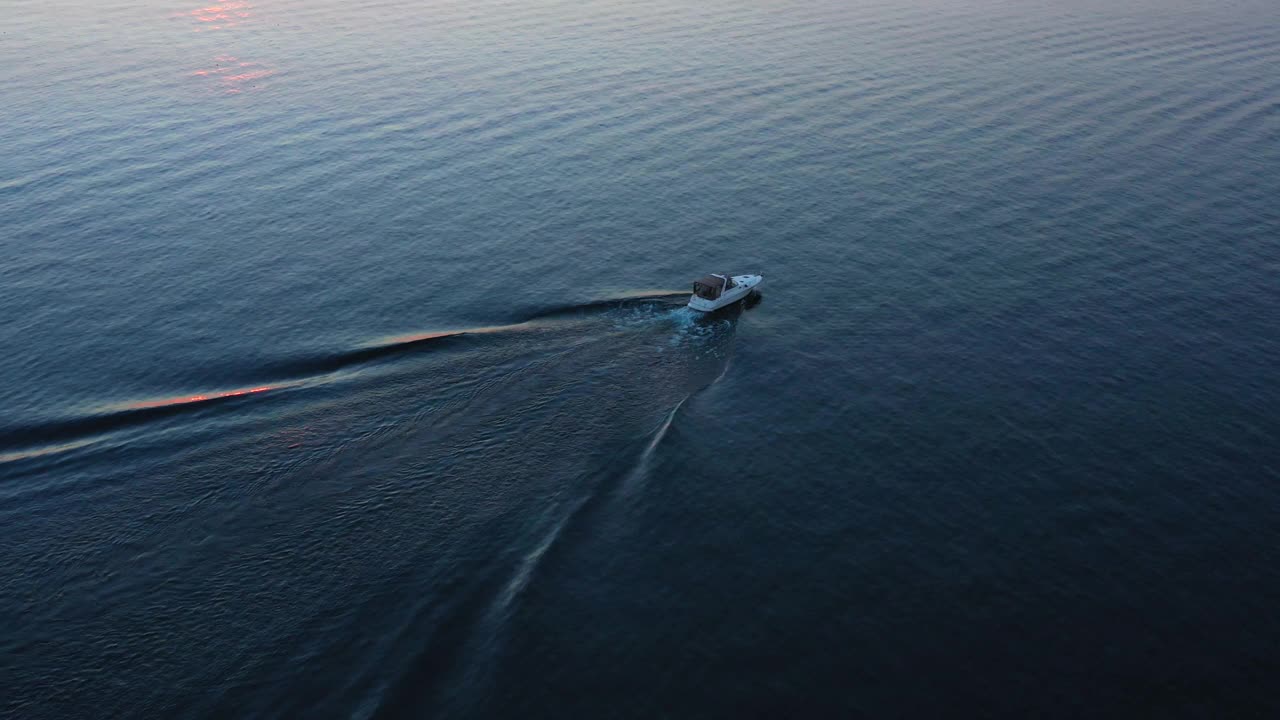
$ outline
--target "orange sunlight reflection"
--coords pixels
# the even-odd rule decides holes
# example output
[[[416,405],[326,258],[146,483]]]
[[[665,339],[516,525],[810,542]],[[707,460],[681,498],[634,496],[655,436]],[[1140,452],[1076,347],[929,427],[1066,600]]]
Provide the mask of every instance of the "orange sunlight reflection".
[[[287,385],[277,385],[275,386],[263,386],[236,390],[218,393],[204,394],[155,400],[141,401],[130,403],[125,407],[129,409],[145,409],[167,407],[249,395],[287,387]]]
[[[276,71],[256,62],[242,61],[235,56],[221,55],[213,58],[213,67],[195,71],[193,75],[214,81],[223,92],[229,94],[236,94],[258,87],[257,82],[273,75]]]

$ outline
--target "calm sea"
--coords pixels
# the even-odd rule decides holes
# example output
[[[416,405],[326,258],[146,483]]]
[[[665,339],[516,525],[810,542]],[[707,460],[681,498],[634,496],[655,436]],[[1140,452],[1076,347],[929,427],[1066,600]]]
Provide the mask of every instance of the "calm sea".
[[[1280,4],[1272,0],[645,0],[167,0],[5,0],[0,21],[0,716],[26,719],[92,717],[1276,717],[1280,707],[1280,312]],[[682,307],[692,279],[712,270],[764,273],[761,297],[706,318]]]

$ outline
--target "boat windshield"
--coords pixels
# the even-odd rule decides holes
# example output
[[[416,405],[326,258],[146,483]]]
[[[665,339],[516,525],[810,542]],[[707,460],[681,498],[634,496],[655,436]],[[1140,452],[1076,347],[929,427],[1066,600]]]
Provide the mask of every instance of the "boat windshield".
[[[714,300],[720,298],[720,287],[708,285],[701,282],[695,282],[693,288],[693,293],[698,297],[709,300]]]
[[[735,283],[727,274],[723,276],[712,274],[703,277],[695,281],[693,291],[696,296],[708,300],[715,300],[720,298],[723,291],[735,287]]]

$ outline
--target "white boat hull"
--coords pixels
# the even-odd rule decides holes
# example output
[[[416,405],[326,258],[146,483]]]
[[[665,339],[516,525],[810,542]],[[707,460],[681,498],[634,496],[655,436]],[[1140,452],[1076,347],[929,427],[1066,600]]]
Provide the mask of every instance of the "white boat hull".
[[[692,309],[704,312],[711,312],[725,307],[741,300],[751,293],[762,281],[762,276],[758,275],[731,276],[735,286],[721,293],[720,297],[714,300],[710,300],[693,295],[687,305]]]

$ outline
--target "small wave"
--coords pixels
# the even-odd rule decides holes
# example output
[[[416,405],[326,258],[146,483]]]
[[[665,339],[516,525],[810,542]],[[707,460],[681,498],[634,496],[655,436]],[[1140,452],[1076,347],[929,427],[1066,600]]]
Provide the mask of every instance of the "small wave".
[[[278,379],[308,377],[330,372],[403,354],[454,347],[483,336],[522,332],[536,327],[536,320],[570,313],[572,309],[588,310],[597,306],[603,308],[626,300],[614,299],[538,312],[519,322],[508,324],[435,331],[426,331],[390,337],[376,342],[346,350],[307,356],[290,358],[273,365],[260,366],[257,371],[259,376]]]
[[[278,363],[261,366],[256,371],[261,376],[279,378],[299,378],[337,371],[353,366],[402,354],[430,349],[441,349],[463,342],[471,336],[513,329],[517,326],[500,326],[448,331],[426,332],[392,338],[386,341],[345,350],[308,356],[288,358]]]
[[[93,443],[92,439],[80,439],[49,446],[32,448],[5,453],[0,453],[0,465],[56,455],[74,450]]]
[[[526,589],[538,566],[551,548],[561,537],[565,529],[586,503],[590,496],[579,499],[560,517],[542,537],[540,541],[522,558],[494,602],[489,611],[492,616],[490,623],[500,624],[511,609],[515,602]]]
[[[691,395],[686,395],[667,413],[662,422],[653,433],[649,441],[641,452],[635,463],[619,487],[619,493],[623,495],[632,495],[650,472],[652,461],[657,449],[668,435],[679,412]]]
[[[688,298],[688,291],[664,290],[651,290],[649,291],[639,291],[581,303],[551,306],[534,309],[523,316],[525,322],[568,315],[597,313],[622,308],[622,309],[647,306],[658,307],[670,307],[677,299]]]
[[[74,441],[120,429],[275,390],[283,390],[291,385],[269,385],[181,397],[134,402],[101,412],[24,426],[0,431],[0,448],[15,450],[37,448],[73,448],[83,445]],[[19,453],[12,452],[0,457],[15,459],[32,456],[31,452]]]

